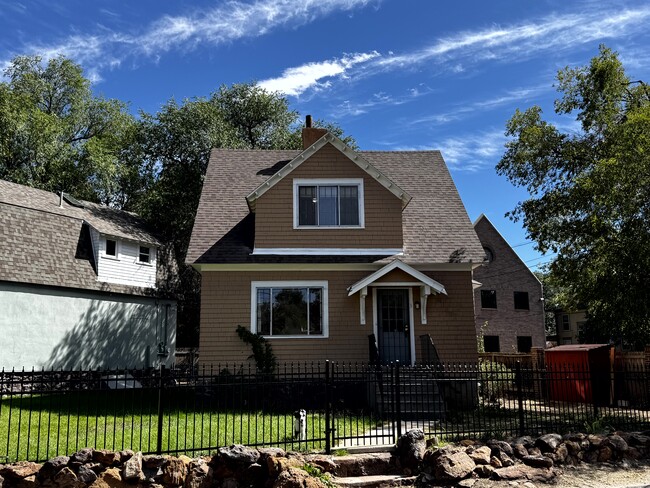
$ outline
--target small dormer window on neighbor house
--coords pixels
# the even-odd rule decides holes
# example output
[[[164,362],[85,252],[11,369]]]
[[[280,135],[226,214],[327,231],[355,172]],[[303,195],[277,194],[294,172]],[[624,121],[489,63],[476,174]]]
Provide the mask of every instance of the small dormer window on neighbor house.
[[[294,227],[363,227],[363,182],[360,178],[352,180],[294,180]]]
[[[113,257],[117,257],[117,241],[112,239],[106,239],[105,254],[106,256]]]
[[[139,246],[139,250],[138,261],[140,263],[146,263],[146,264],[150,263],[150,247],[144,246]]]

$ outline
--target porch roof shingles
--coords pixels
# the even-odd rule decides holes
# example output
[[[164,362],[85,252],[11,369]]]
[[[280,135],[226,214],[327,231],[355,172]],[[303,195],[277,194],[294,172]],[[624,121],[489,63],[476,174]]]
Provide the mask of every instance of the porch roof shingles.
[[[301,152],[294,150],[240,150],[212,149],[186,261],[191,264],[226,263],[288,263],[387,262],[392,259],[385,256],[300,256],[253,255],[255,216],[250,213],[245,197],[253,190]],[[404,252],[400,259],[410,264],[461,262],[482,262],[483,251],[445,163],[439,151],[408,151],[402,152],[358,151],[361,155],[411,195],[412,199],[402,212]]]

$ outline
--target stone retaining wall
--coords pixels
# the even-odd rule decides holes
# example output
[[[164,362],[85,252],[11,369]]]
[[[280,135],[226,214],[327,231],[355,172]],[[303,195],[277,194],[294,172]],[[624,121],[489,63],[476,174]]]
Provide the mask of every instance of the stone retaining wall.
[[[0,466],[0,488],[240,488],[326,488],[336,481],[336,476],[354,476],[366,474],[367,469],[344,466],[341,458],[319,454],[303,455],[272,448],[253,449],[238,445],[220,449],[214,456],[191,458],[186,456],[144,455],[139,452],[83,449],[69,456],[59,456],[44,463],[22,462]],[[387,456],[384,469],[387,473],[397,471],[407,475],[420,474],[421,483],[470,486],[478,479],[552,481],[557,475],[561,466],[572,464],[608,462],[633,463],[637,460],[650,458],[650,432],[636,433],[617,432],[605,435],[570,434],[566,435],[548,434],[537,438],[523,437],[509,441],[491,440],[484,443],[466,440],[456,445],[426,449],[426,440],[421,430],[415,429],[405,434],[399,441],[393,457]],[[382,462],[378,456],[370,460],[375,464]],[[382,468],[375,465],[372,470],[375,475]]]

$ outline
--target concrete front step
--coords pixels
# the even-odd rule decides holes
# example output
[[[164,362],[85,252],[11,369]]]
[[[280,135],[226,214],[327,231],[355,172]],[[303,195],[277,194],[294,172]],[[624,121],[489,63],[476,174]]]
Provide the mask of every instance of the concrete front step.
[[[360,477],[374,475],[381,475],[394,474],[398,471],[392,460],[391,452],[376,452],[374,453],[352,454],[341,456],[335,456],[333,460],[336,466],[333,474],[339,477],[347,478],[348,477]]]
[[[344,488],[384,488],[406,486],[413,486],[416,480],[416,476],[388,475],[373,475],[369,476],[351,477],[335,478],[332,480],[337,487]]]

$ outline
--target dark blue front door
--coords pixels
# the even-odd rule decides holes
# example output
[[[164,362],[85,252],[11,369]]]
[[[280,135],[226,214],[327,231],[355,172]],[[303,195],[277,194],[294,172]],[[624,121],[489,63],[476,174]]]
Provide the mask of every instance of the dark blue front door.
[[[410,364],[411,360],[410,353],[410,329],[409,296],[408,289],[386,289],[378,288],[377,293],[377,323],[380,360],[385,363],[392,362],[399,360],[401,364]]]

